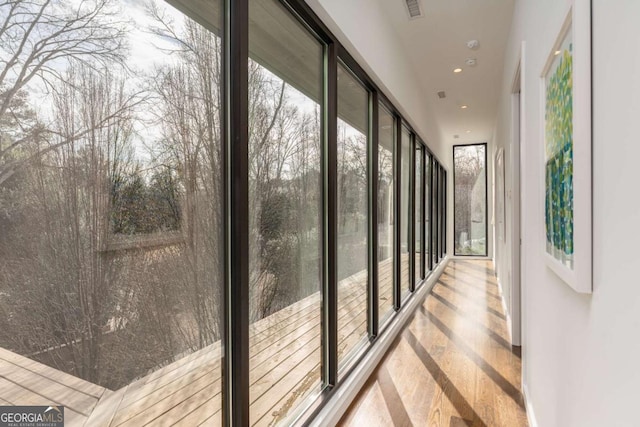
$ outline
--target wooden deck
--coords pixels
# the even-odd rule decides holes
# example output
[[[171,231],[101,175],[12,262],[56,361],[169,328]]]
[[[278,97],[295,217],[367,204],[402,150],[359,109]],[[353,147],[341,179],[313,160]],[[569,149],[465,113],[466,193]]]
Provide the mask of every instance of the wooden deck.
[[[166,366],[116,391],[111,391],[4,350],[0,352],[0,404],[56,404],[66,406],[67,426],[86,426],[135,427],[149,425],[217,426],[221,424],[221,349],[219,341]],[[251,420],[253,425],[272,425],[285,418],[302,400],[320,389],[321,329],[321,300],[319,294],[314,294],[252,325],[250,331],[250,378]],[[342,281],[339,286],[339,354],[340,360],[358,345],[366,334],[366,274],[359,273]],[[392,263],[388,261],[380,264],[380,305],[381,315],[388,309],[391,292]]]
[[[57,404],[65,406],[65,419],[68,425],[83,425],[96,407],[101,398],[105,398],[112,393],[104,388],[14,353],[0,348],[0,405],[46,405]]]

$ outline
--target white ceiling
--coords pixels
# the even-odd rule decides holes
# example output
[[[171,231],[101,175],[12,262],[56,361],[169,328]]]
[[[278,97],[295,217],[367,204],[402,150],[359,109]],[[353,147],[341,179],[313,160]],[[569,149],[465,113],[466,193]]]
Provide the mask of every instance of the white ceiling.
[[[503,57],[512,18],[513,0],[420,0],[423,12],[423,18],[409,20],[404,0],[377,0],[396,30],[422,84],[423,89],[438,124],[442,142],[446,144],[485,142],[491,139],[496,119],[503,69]],[[467,46],[467,40],[479,40],[479,48],[471,51]],[[476,67],[465,66],[466,58],[477,58]],[[446,99],[438,99],[437,92],[442,90],[446,91]],[[459,67],[464,70],[456,75],[452,70]],[[461,109],[460,105],[468,105],[468,109]],[[454,139],[454,135],[459,135],[459,139]]]

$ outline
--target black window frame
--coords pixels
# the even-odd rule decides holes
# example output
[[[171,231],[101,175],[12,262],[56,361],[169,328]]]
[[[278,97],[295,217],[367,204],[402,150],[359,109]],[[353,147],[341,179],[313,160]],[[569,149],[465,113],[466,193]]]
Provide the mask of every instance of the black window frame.
[[[321,216],[320,224],[321,270],[321,342],[320,393],[311,397],[289,413],[285,419],[305,420],[312,416],[331,398],[382,336],[387,333],[396,316],[435,269],[440,259],[434,257],[443,244],[436,241],[436,227],[440,224],[445,227],[446,200],[439,201],[436,196],[442,193],[436,185],[443,169],[436,155],[414,125],[391,100],[304,0],[273,0],[318,41],[322,48],[322,94],[318,101],[320,110]],[[249,75],[250,2],[263,0],[225,0],[215,4],[221,11],[222,28],[207,28],[222,37],[222,71],[220,87],[222,118],[220,127],[222,158],[223,257],[221,360],[221,419],[224,426],[247,426],[251,423],[250,414],[250,297],[250,194]],[[358,80],[368,92],[367,117],[367,260],[368,271],[366,304],[367,342],[356,350],[346,366],[340,366],[338,356],[338,267],[337,151],[338,90],[337,75],[340,63]],[[393,219],[392,266],[393,312],[385,324],[380,324],[379,301],[378,175],[379,119],[383,108],[393,117]],[[401,272],[402,257],[400,245],[403,227],[406,233],[409,271],[407,295],[403,295]],[[177,9],[186,16],[198,14],[191,0],[165,0],[168,4],[181,6]],[[402,158],[403,131],[406,127],[410,159]],[[409,168],[408,183],[402,182],[403,160]],[[420,240],[420,264],[416,266],[416,237]],[[420,215],[420,235],[416,235],[416,210]],[[418,164],[420,168],[420,192],[416,193]],[[407,203],[407,214],[402,218],[402,204]],[[409,199],[403,200],[403,183]],[[428,215],[429,229],[424,226]]]
[[[454,211],[453,220],[453,255],[457,257],[479,257],[484,258],[488,257],[489,251],[488,215],[488,169],[488,146],[487,142],[482,142],[480,143],[458,144],[452,146],[453,164],[452,162],[453,174],[453,213]],[[456,148],[465,147],[469,147],[473,146],[484,146],[484,156],[485,192],[485,254],[458,254],[456,251],[456,223],[455,219],[456,205],[456,179],[455,152]]]
[[[436,245],[434,238],[435,201],[434,172],[442,164],[411,123],[390,100],[328,28],[303,0],[277,0],[322,44],[324,49],[323,96],[321,101],[322,223],[322,330],[321,395],[313,397],[313,401],[293,410],[291,414],[298,420],[311,418],[333,396],[340,385],[353,371],[382,334],[387,332],[395,314],[383,325],[379,326],[378,235],[377,231],[379,114],[382,106],[394,117],[393,164],[394,187],[393,194],[394,225],[393,306],[396,313],[404,306],[418,286],[423,283],[435,269],[438,261],[433,259]],[[250,425],[249,302],[249,133],[248,65],[249,57],[249,0],[225,0],[223,6],[223,83],[221,88],[223,103],[222,137],[224,189],[224,267],[223,302],[222,421],[225,426],[246,426]],[[369,91],[369,122],[367,173],[369,180],[368,197],[368,253],[367,314],[369,345],[363,347],[340,378],[337,351],[338,319],[337,300],[337,144],[337,63],[342,63]],[[409,185],[408,234],[410,275],[409,280],[409,298],[402,299],[400,274],[401,192],[401,142],[403,125],[409,131],[412,156]],[[421,179],[422,205],[421,247],[422,259],[419,273],[420,281],[415,281],[415,147],[419,143],[421,147],[422,170]],[[429,211],[429,240],[424,224]]]

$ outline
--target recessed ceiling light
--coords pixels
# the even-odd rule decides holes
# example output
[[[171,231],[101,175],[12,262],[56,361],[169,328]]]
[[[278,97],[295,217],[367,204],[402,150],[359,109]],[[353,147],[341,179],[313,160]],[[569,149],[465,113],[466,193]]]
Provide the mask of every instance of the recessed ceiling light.
[[[456,68],[452,71],[455,73],[461,73],[463,71],[462,68]]]
[[[560,54],[561,52],[561,50],[557,50],[554,52],[554,56],[555,54],[556,56]]]
[[[466,132],[467,134],[473,132],[470,130],[466,130]]]
[[[467,109],[469,107],[467,105],[463,105],[459,108],[463,109]]]

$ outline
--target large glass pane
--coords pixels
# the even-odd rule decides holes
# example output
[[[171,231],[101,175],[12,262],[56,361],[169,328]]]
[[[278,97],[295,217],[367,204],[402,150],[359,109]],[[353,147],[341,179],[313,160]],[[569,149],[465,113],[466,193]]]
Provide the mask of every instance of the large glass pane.
[[[411,176],[412,150],[410,134],[409,130],[403,125],[401,135],[401,160],[402,164],[401,171],[401,192],[400,196],[401,210],[400,250],[401,252],[400,266],[401,274],[401,291],[403,298],[409,292],[410,286],[410,246],[411,214]]]
[[[426,200],[425,207],[425,219],[424,224],[425,230],[425,256],[426,260],[425,264],[425,268],[428,272],[432,266],[431,256],[432,250],[432,246],[430,238],[431,224],[431,208],[432,194],[431,177],[432,159],[430,155],[426,153],[425,160],[425,200]]]
[[[431,199],[432,205],[432,212],[433,216],[431,222],[432,227],[431,230],[431,260],[434,267],[438,262],[438,241],[437,241],[439,221],[438,200],[439,194],[438,175],[437,171],[439,163],[433,158],[432,167],[432,195]]]
[[[394,145],[396,124],[394,116],[381,104],[379,108],[378,172],[378,246],[379,319],[381,325],[393,311],[393,284],[394,232],[395,227],[394,214],[394,166],[395,162],[394,151]]]
[[[435,255],[435,260],[438,261],[440,260],[440,231],[442,222],[441,211],[441,178],[439,168],[439,164],[435,164],[434,173],[436,177],[435,186],[436,193],[435,195],[436,199],[435,212],[436,212],[435,225],[436,226],[434,238],[435,238],[435,245],[434,249]]]
[[[439,167],[440,181],[439,191],[440,195],[440,208],[441,218],[439,230],[440,236],[439,242],[440,242],[439,252],[441,260],[444,256],[444,248],[445,244],[444,240],[445,232],[445,222],[446,218],[445,201],[445,177],[444,170],[441,166]]]
[[[415,283],[418,284],[424,276],[424,270],[422,267],[423,256],[422,258],[422,237],[423,203],[422,190],[423,168],[422,145],[416,140],[415,155],[415,173],[414,198],[415,202],[414,209],[415,235],[414,247],[415,255],[415,265],[414,269],[415,273]]]
[[[442,213],[442,177],[441,172],[439,164],[436,170],[438,177],[438,195],[437,193],[438,201],[438,218],[437,241],[437,252],[438,262],[441,258],[441,249],[442,243],[441,239],[443,218]]]
[[[455,185],[454,192],[455,196],[454,209],[454,255],[468,255],[487,256],[487,208],[486,147],[485,143],[476,145],[454,146],[454,179]]]
[[[321,189],[321,108],[323,72],[323,47],[277,0],[250,0],[249,52],[249,133],[250,296],[250,421],[252,425],[270,425],[283,421],[294,412],[303,400],[320,387],[321,341]]]
[[[439,237],[440,233],[439,232],[441,221],[440,204],[441,206],[440,197],[440,176],[438,172],[439,164],[436,162],[434,166],[434,215],[433,222],[434,228],[433,233],[433,239],[434,243],[433,250],[433,259],[434,263],[438,263],[440,259],[439,254],[439,244],[440,246]]]
[[[338,69],[338,136],[337,140],[338,214],[338,349],[339,364],[343,365],[352,351],[367,340],[368,222],[367,136],[368,132],[368,92],[346,68],[339,64]]]
[[[447,172],[443,168],[443,210],[444,214],[443,225],[443,255],[447,255],[447,229],[448,225],[447,208],[448,203],[447,202],[447,190],[448,186],[447,179]]]
[[[92,390],[67,412],[67,421],[83,422],[80,415],[110,407],[114,390],[121,401],[113,422],[221,425],[221,354],[223,259],[223,166],[220,121],[222,104],[220,99],[222,14],[220,1],[203,1],[188,7],[197,21],[159,0],[117,2],[57,0],[4,2],[0,37],[0,344],[4,359],[30,368],[2,372],[7,379],[37,394],[37,402],[63,401],[81,390]],[[15,404],[35,403],[27,392],[16,397]],[[17,354],[50,366],[45,368]]]

